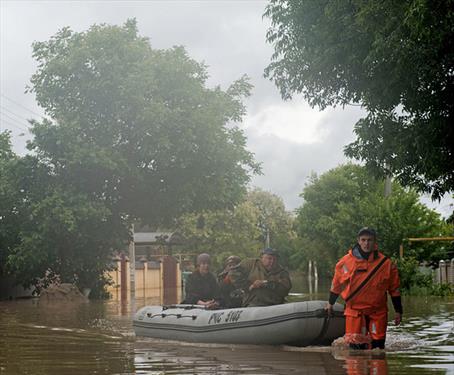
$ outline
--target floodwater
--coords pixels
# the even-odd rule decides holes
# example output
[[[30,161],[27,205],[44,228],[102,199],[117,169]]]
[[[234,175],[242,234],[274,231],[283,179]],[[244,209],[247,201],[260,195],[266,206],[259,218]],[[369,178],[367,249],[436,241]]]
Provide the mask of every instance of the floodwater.
[[[408,297],[404,299],[405,318],[401,327],[389,327],[386,351],[352,352],[341,348],[323,347],[298,348],[288,347],[195,344],[157,340],[149,338],[135,337],[132,327],[132,312],[146,304],[157,304],[156,300],[137,299],[133,302],[93,301],[82,303],[46,302],[35,299],[0,302],[0,374],[57,374],[61,375],[84,374],[229,374],[312,374],[449,374],[454,375],[454,299]],[[292,300],[322,299],[327,295],[293,295]]]

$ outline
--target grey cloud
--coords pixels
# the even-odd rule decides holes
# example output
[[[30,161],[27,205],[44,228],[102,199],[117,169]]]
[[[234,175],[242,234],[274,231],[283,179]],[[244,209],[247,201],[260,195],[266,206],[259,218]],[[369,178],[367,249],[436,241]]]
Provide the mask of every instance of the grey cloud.
[[[252,184],[274,192],[283,198],[288,209],[293,210],[302,204],[302,200],[299,196],[312,172],[319,174],[348,161],[343,154],[343,146],[352,141],[354,137],[352,132],[354,123],[363,115],[361,110],[356,108],[343,111],[327,110],[328,114],[320,125],[320,129],[324,129],[327,133],[322,142],[307,144],[301,144],[281,139],[275,135],[259,135],[255,133],[247,132],[249,147],[255,154],[258,161],[262,163],[263,175],[254,177]]]

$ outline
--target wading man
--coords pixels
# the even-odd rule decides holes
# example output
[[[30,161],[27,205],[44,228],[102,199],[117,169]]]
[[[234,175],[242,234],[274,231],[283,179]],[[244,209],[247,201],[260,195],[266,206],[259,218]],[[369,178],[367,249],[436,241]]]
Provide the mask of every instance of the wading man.
[[[399,279],[397,267],[388,258],[378,251],[376,243],[376,234],[373,229],[365,227],[358,232],[357,243],[336,265],[327,309],[330,314],[338,297],[340,294],[346,303],[345,311],[346,323],[346,329],[345,340],[352,349],[365,349],[384,348],[385,344],[388,314],[387,307],[387,293],[391,296],[392,301],[395,312],[395,325],[400,324],[402,315],[402,306],[399,288]]]

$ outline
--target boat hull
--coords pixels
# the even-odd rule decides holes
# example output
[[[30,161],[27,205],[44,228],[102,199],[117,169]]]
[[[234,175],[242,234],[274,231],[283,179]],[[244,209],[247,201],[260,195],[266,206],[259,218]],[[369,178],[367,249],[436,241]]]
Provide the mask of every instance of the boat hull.
[[[216,310],[206,310],[192,305],[158,306],[147,306],[139,310],[135,316],[133,323],[134,329],[137,336],[145,336],[163,339],[210,343],[277,345],[281,344],[302,346],[327,344],[344,334],[345,322],[341,305],[335,305],[333,316],[328,317],[324,309],[326,302],[320,301],[307,301],[260,307],[252,307]]]

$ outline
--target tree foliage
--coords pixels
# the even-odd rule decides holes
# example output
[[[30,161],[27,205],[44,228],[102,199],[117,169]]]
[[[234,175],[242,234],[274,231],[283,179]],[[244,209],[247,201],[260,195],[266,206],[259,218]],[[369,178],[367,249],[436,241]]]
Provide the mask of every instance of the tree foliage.
[[[11,170],[16,158],[11,149],[10,136],[9,132],[1,132],[0,135],[0,266],[0,276],[4,271],[4,265],[6,261],[10,244],[16,242],[17,232],[15,229],[20,223],[21,219],[15,209],[16,202],[18,201],[18,192],[12,181]]]
[[[356,141],[347,146],[346,155],[363,160],[370,169],[378,174],[393,173],[403,185],[416,187],[419,191],[432,193],[433,199],[454,190],[454,129],[452,125],[454,112],[454,5],[452,1],[406,0],[340,1],[332,0],[310,1],[271,0],[264,14],[271,19],[272,25],[267,34],[267,41],[273,44],[275,51],[265,74],[277,84],[284,98],[289,98],[295,93],[301,93],[310,104],[323,109],[328,106],[358,103],[369,113],[355,125]]]
[[[1,147],[0,172],[0,256],[1,262],[0,273],[14,276],[15,280],[25,286],[33,285],[39,288],[45,286],[57,276],[61,281],[76,283],[80,288],[89,287],[99,291],[104,281],[104,271],[109,267],[109,257],[114,249],[120,249],[128,235],[128,231],[121,219],[113,214],[101,201],[95,201],[89,196],[67,186],[63,190],[56,176],[52,174],[48,167],[33,156],[18,157],[11,150],[7,138],[4,133]]]
[[[207,87],[207,66],[191,59],[183,47],[176,47],[166,50],[153,49],[147,39],[139,36],[135,20],[129,20],[122,26],[94,25],[87,31],[77,33],[65,27],[47,41],[33,43],[33,55],[38,65],[29,88],[49,118],[31,122],[34,138],[27,147],[33,152],[22,159],[12,154],[6,136],[0,137],[1,171],[0,179],[2,199],[2,228],[0,232],[2,269],[15,275],[22,285],[38,285],[44,277],[50,278],[57,274],[63,282],[75,282],[81,287],[102,287],[112,252],[122,250],[129,240],[131,223],[137,219],[148,224],[174,223],[176,217],[191,210],[220,209],[233,206],[242,199],[251,175],[260,169],[245,146],[245,136],[237,125],[246,111],[241,100],[250,94],[251,86],[245,76],[226,89]]]
[[[247,197],[247,201],[251,203],[257,210],[258,216],[256,220],[256,224],[262,232],[262,243],[266,245],[267,232],[271,247],[278,246],[278,237],[283,234],[288,235],[292,227],[293,219],[289,212],[286,209],[282,198],[272,193],[259,188],[255,188],[248,193]]]
[[[38,69],[30,81],[38,102],[53,120],[34,124],[33,131],[35,138],[30,147],[56,173],[81,192],[93,195],[120,210],[148,222],[156,222],[174,218],[183,212],[193,209],[231,205],[240,199],[252,172],[259,171],[252,154],[245,148],[245,138],[242,132],[234,123],[240,121],[245,109],[241,102],[242,98],[249,95],[251,86],[245,76],[223,91],[220,87],[208,88],[206,82],[208,75],[206,66],[191,59],[183,47],[161,50],[153,49],[146,38],[140,37],[134,20],[129,20],[123,27],[111,26],[94,26],[85,32],[75,33],[66,27],[46,42],[36,42],[33,47],[33,55],[38,63]]]
[[[414,237],[428,237],[450,234],[450,227],[440,219],[439,214],[420,203],[418,193],[403,189],[397,182],[393,183],[393,194],[384,198],[384,184],[369,173],[365,167],[348,164],[328,171],[319,177],[313,176],[301,195],[305,200],[298,212],[298,233],[303,243],[303,252],[295,255],[295,259],[307,261],[309,259],[316,260],[325,272],[331,272],[334,264],[356,242],[356,234],[361,227],[366,226],[374,227],[378,233],[379,249],[389,256],[398,256],[399,247],[405,238]],[[413,247],[406,252],[406,256],[413,256],[419,260],[438,260],[446,254],[446,249],[438,244],[426,244]]]
[[[196,253],[206,252],[211,254],[219,266],[230,255],[236,255],[244,258],[257,256],[260,250],[265,248],[266,232],[268,228],[270,240],[270,246],[277,248],[282,256],[281,261],[286,262],[292,245],[291,240],[296,237],[293,231],[293,218],[285,209],[282,199],[272,193],[256,188],[248,193],[244,200],[232,209],[199,212],[182,216],[179,221],[179,230],[188,242],[188,251]]]

